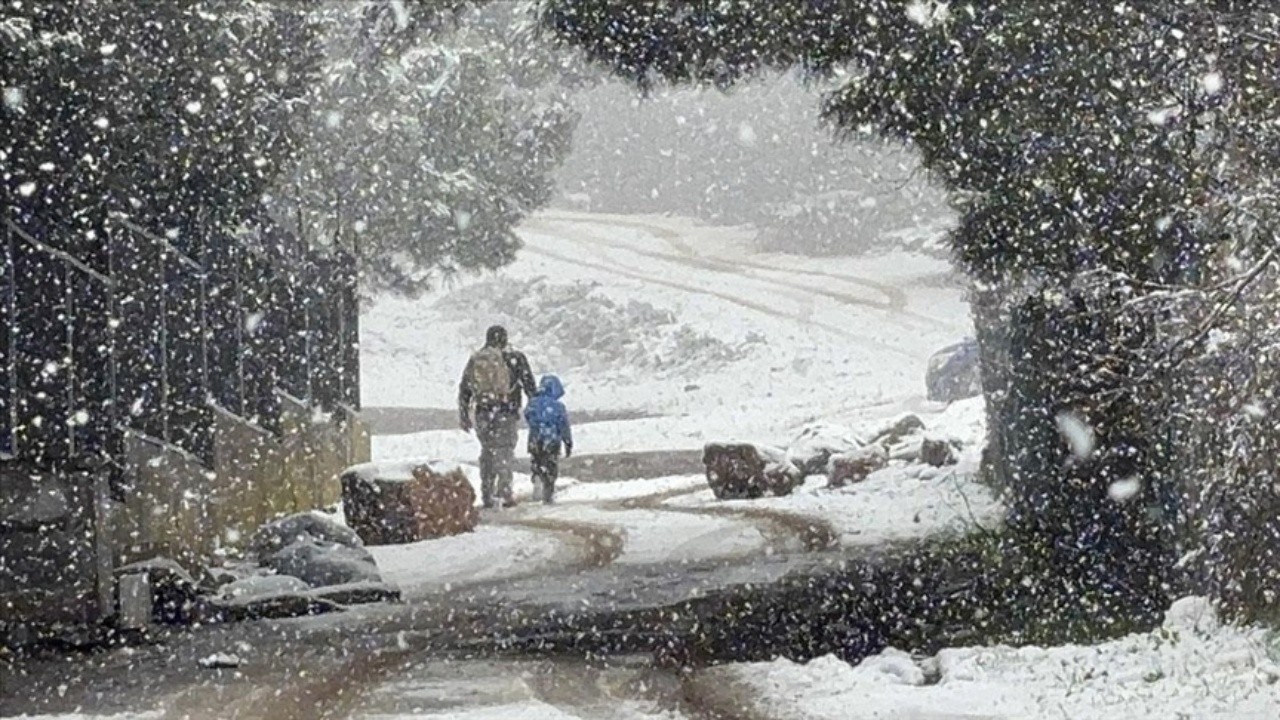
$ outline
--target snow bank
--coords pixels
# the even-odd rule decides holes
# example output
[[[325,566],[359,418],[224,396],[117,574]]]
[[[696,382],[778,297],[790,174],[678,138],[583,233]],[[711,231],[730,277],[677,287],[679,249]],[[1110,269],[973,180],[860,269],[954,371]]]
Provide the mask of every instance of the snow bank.
[[[888,650],[853,667],[830,656],[802,665],[786,661],[730,667],[722,671],[754,692],[761,712],[777,719],[803,718],[807,720],[906,717],[922,719],[972,717],[1016,719],[1058,717],[1087,720],[1194,718],[1198,720],[1273,720],[1280,715],[1280,643],[1275,632],[1255,627],[1224,627],[1204,600],[1193,598],[1176,602],[1161,629],[1093,646],[960,648],[941,651],[938,656],[917,664],[900,651]],[[926,684],[928,674],[936,674],[936,683]]]

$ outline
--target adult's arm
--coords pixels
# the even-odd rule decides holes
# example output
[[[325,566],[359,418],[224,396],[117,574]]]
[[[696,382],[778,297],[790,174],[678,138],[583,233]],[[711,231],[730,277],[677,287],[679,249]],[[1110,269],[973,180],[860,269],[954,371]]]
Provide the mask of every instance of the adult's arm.
[[[461,428],[465,431],[470,431],[472,425],[471,416],[471,407],[474,396],[474,390],[472,383],[473,359],[469,359],[459,383],[458,398],[459,422]]]
[[[537,383],[528,360],[524,353],[515,352],[515,361],[518,387],[524,392],[526,399],[531,399],[537,394]]]

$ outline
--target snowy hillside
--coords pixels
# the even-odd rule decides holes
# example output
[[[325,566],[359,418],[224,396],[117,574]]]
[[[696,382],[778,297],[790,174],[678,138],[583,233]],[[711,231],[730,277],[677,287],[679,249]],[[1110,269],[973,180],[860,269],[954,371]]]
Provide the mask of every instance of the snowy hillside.
[[[468,279],[419,300],[383,299],[367,307],[362,321],[363,392],[365,406],[453,408],[458,375],[489,323],[507,323],[515,345],[527,353],[536,372],[556,372],[567,381],[569,408],[584,411],[628,411],[662,418],[597,426],[580,437],[582,451],[614,450],[625,439],[628,449],[695,447],[711,437],[730,436],[781,442],[803,423],[818,418],[853,423],[906,410],[925,411],[923,376],[929,354],[971,332],[967,306],[944,261],[903,254],[851,259],[820,259],[756,253],[747,230],[704,226],[684,219],[547,213],[525,224],[521,234],[527,245],[516,263],[493,276]],[[383,457],[430,454],[452,456],[452,446],[470,447],[461,433],[438,432],[394,438],[409,447],[378,452]]]

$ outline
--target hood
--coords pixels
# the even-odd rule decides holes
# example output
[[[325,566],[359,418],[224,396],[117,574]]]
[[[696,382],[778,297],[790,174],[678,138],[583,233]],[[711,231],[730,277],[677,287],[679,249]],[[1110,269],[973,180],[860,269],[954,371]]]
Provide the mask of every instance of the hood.
[[[556,375],[547,374],[542,376],[539,387],[539,395],[549,397],[556,400],[560,399],[564,394],[563,384]]]

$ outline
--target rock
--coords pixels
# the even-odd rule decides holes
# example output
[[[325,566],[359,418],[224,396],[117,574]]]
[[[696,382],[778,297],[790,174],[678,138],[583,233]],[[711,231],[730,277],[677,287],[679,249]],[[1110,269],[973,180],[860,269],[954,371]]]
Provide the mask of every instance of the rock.
[[[333,518],[317,512],[304,512],[276,519],[261,526],[254,534],[250,541],[248,549],[251,555],[260,561],[289,545],[298,541],[311,539],[353,547],[362,547],[362,542],[358,534]]]
[[[366,549],[311,539],[293,543],[265,559],[263,564],[282,575],[295,576],[313,588],[360,582],[382,582],[375,560]]]
[[[767,491],[779,497],[788,495],[796,488],[803,484],[806,474],[792,461],[787,452],[777,448],[756,445],[757,451],[765,461],[764,472],[764,484]]]
[[[399,602],[401,598],[400,590],[395,586],[384,583],[375,583],[361,582],[313,589],[308,593],[309,597],[333,602],[345,605],[362,604],[380,602]]]
[[[711,443],[704,446],[703,460],[708,484],[717,499],[752,499],[762,497],[765,492],[764,471],[765,463],[754,445],[747,444]]]
[[[417,539],[429,539],[457,535],[473,531],[479,520],[479,513],[475,506],[476,496],[474,489],[461,469],[454,467],[445,472],[438,472],[430,466],[421,466],[414,469],[409,495],[412,506]]]
[[[459,534],[473,531],[479,520],[474,490],[460,467],[442,462],[415,466],[410,473],[390,472],[382,477],[376,465],[347,470],[342,477],[343,501],[348,523],[364,542],[369,545],[398,544]]]
[[[959,456],[957,449],[951,442],[942,439],[925,437],[922,441],[920,451],[920,461],[934,467],[941,467],[958,463]]]
[[[901,461],[911,464],[919,463],[921,459],[922,446],[924,438],[918,435],[909,437],[902,441],[886,447],[889,459]]]
[[[804,480],[804,474],[787,457],[785,452],[779,449],[742,443],[711,443],[704,446],[703,459],[708,484],[718,499],[756,499],[769,492],[779,495],[787,495]]]
[[[137,575],[146,575],[151,591],[152,617],[155,622],[186,625],[195,621],[199,613],[201,589],[191,573],[174,560],[164,557],[156,557],[122,566],[115,571],[116,576]]]
[[[246,599],[292,593],[303,593],[312,589],[310,585],[298,578],[288,575],[260,575],[234,581],[219,588],[218,595],[220,600],[227,600]]]
[[[862,482],[872,473],[887,466],[888,462],[888,454],[884,447],[879,445],[870,445],[856,452],[833,456],[830,461],[828,469],[828,487],[837,488]]]
[[[982,394],[980,356],[976,340],[968,338],[960,342],[940,350],[931,357],[926,372],[927,398],[932,401],[943,402],[952,402]]]
[[[925,424],[916,414],[907,414],[893,421],[873,434],[870,444],[881,445],[887,449],[899,444],[908,437],[919,433],[925,429]]]
[[[854,452],[866,444],[848,428],[828,423],[815,423],[805,427],[788,448],[788,454],[797,467],[806,475],[820,474],[826,471],[831,456]]]

